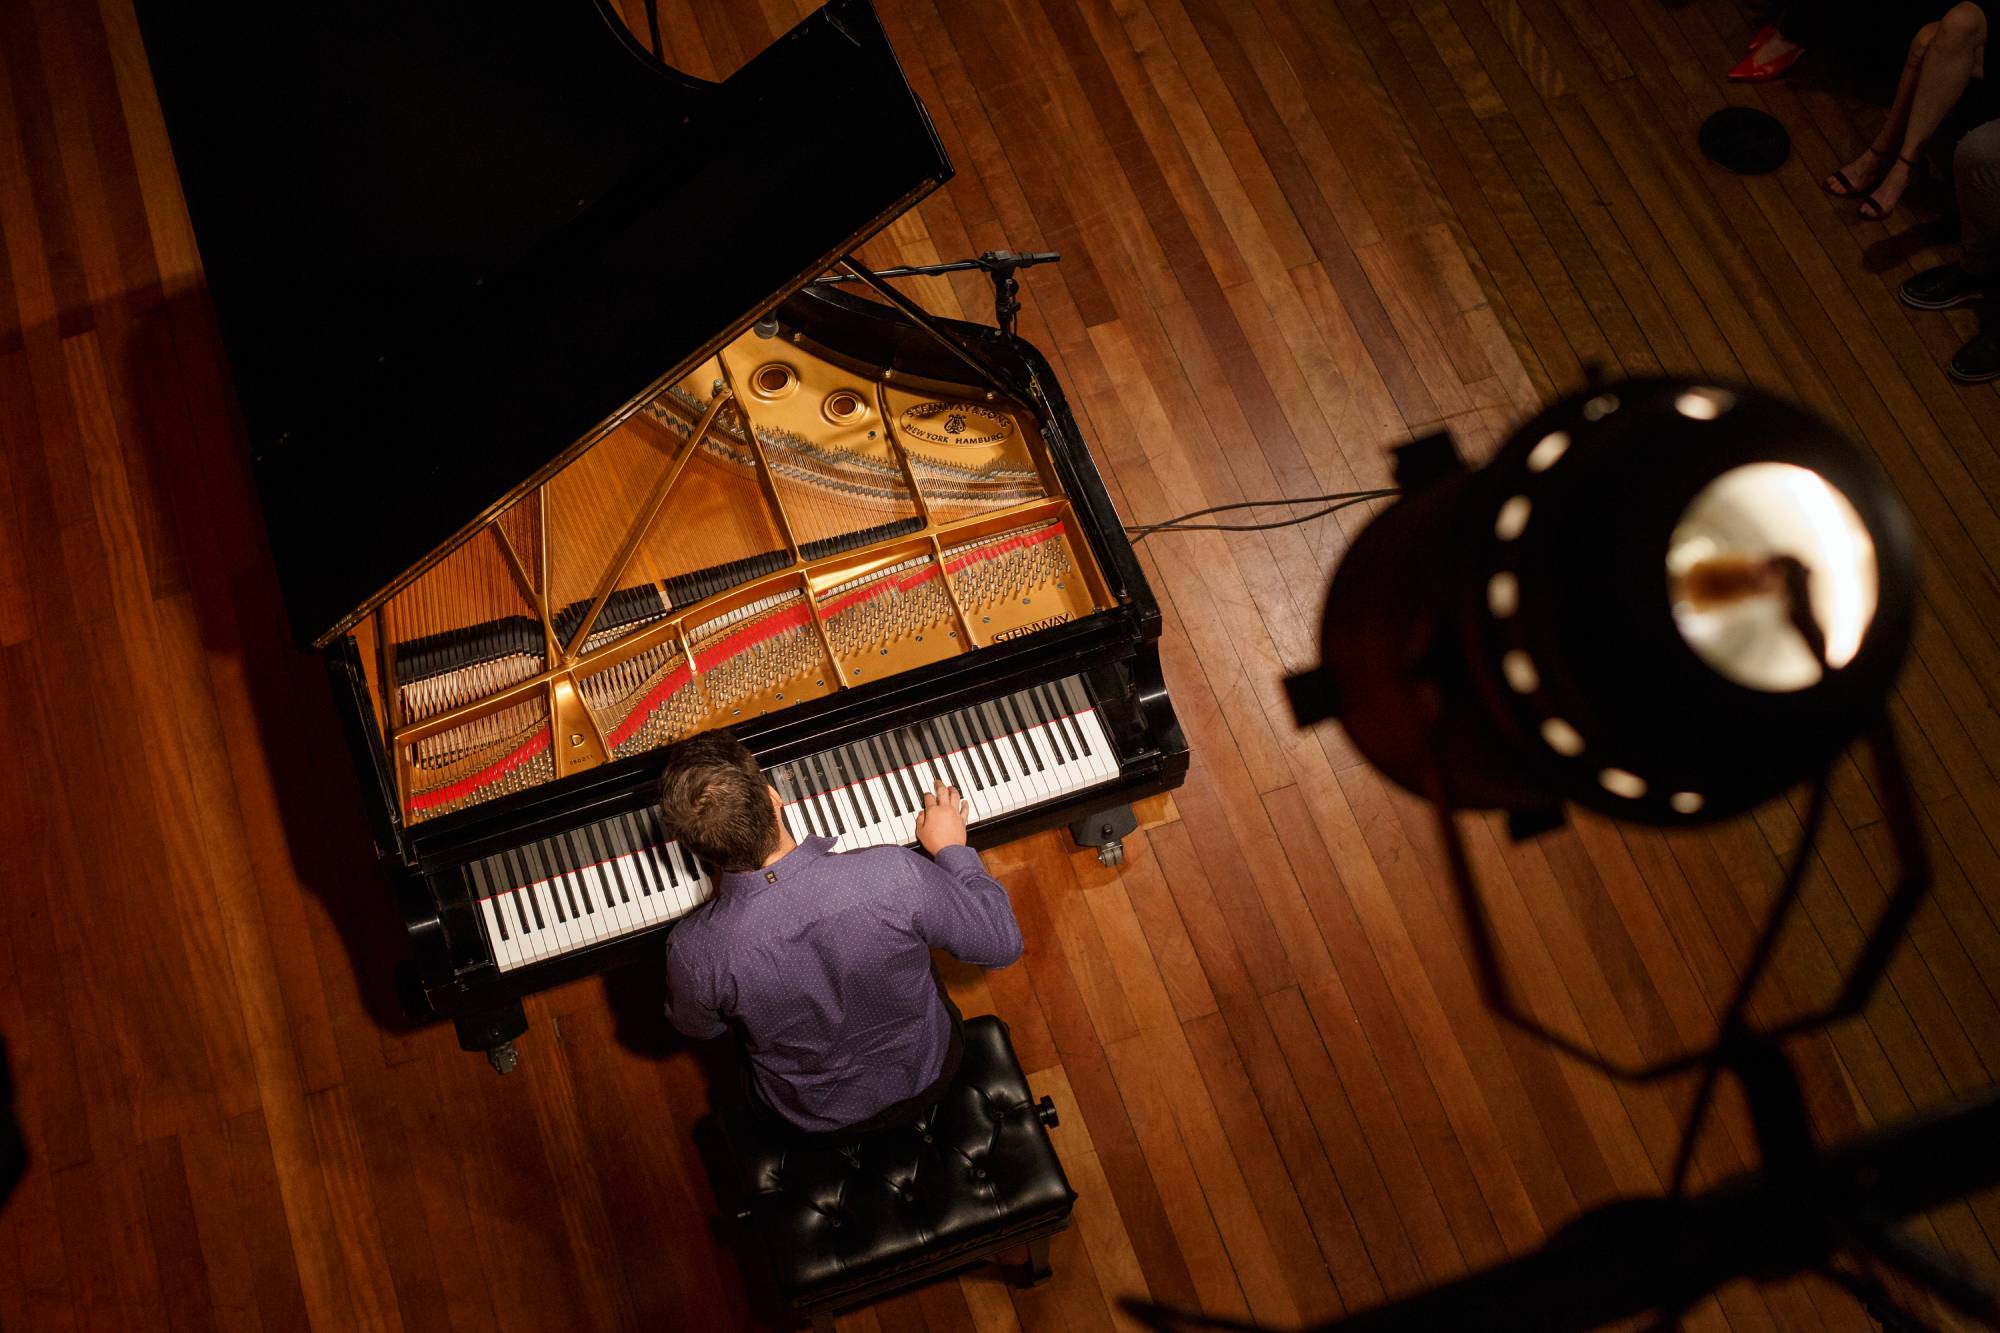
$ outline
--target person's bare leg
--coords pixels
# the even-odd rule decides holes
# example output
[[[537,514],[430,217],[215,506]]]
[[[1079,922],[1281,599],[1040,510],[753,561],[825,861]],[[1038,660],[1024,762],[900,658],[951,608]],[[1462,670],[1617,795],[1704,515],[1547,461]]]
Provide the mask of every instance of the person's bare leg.
[[[1930,23],[1921,28],[1912,40],[1887,119],[1868,149],[1840,170],[1847,180],[1844,188],[1837,176],[1828,176],[1826,183],[1827,192],[1844,197],[1867,190],[1877,181],[1898,151],[1898,146],[1905,135],[1927,51],[1936,35],[1940,24]]]
[[[1897,157],[1863,206],[1863,217],[1881,218],[1894,208],[1908,184],[1915,158],[1961,97],[1975,74],[1983,74],[1983,56],[1988,24],[1983,10],[1974,3],[1959,3],[1938,22],[1936,34],[1924,58]]]

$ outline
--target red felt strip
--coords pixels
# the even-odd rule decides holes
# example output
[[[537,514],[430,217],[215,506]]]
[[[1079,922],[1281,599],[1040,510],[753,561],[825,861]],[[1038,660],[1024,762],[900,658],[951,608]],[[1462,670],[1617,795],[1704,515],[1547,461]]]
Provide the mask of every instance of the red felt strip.
[[[774,636],[804,626],[808,612],[802,606],[768,616],[768,617],[731,634],[719,644],[697,655],[697,665],[702,672],[710,671],[714,666]]]
[[[666,675],[606,738],[608,748],[614,749],[631,737],[657,709],[688,683],[688,669],[684,661]]]
[[[845,594],[820,609],[821,619],[829,619],[853,606],[886,594],[894,587],[898,586],[898,580],[881,579]]]
[[[548,747],[551,739],[548,726],[543,726],[534,737],[497,762],[448,786],[413,796],[409,803],[413,811],[420,811],[455,801],[503,777]]]

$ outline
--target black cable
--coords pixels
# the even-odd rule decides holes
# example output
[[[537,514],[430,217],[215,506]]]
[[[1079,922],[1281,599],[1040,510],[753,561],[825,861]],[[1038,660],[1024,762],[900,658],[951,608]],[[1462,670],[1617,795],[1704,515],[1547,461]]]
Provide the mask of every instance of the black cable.
[[[1156,532],[1221,531],[1266,531],[1302,524],[1369,500],[1389,497],[1400,493],[1392,487],[1371,490],[1331,493],[1323,495],[1240,502],[1208,507],[1152,523],[1125,525],[1125,531],[1136,544]],[[1288,505],[1326,502],[1336,502],[1307,514],[1261,524],[1191,524],[1185,520],[1231,511]]]

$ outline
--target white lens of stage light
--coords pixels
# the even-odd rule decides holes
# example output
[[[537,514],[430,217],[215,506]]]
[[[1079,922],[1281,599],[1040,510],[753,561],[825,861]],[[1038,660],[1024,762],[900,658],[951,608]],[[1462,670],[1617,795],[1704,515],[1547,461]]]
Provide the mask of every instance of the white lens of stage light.
[[[1628,799],[1637,800],[1645,796],[1648,789],[1646,781],[1627,770],[1615,768],[1606,768],[1600,772],[1599,780],[1604,789],[1614,794]]]
[[[1570,446],[1570,437],[1567,432],[1558,431],[1545,436],[1530,452],[1524,464],[1530,472],[1544,472],[1560,460]]]
[[[1708,421],[1714,420],[1734,405],[1734,395],[1724,390],[1709,388],[1696,388],[1682,393],[1675,399],[1675,409],[1683,415],[1693,420]]]
[[[1780,693],[1812,687],[1824,674],[1805,632],[1813,624],[1824,638],[1826,663],[1836,669],[1853,660],[1877,608],[1878,570],[1874,545],[1853,503],[1815,472],[1793,464],[1757,463],[1726,471],[1698,493],[1681,517],[1668,543],[1667,574],[1678,631],[1708,666],[1738,684]],[[1802,582],[1804,607],[1793,605]]]

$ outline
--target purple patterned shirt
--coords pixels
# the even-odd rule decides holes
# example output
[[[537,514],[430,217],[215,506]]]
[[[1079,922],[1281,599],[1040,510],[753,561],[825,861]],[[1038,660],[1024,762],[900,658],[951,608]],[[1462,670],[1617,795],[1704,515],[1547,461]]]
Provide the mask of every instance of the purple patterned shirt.
[[[966,963],[992,968],[1013,963],[1024,947],[1007,894],[969,847],[944,847],[935,860],[901,847],[876,847],[835,854],[830,839],[814,835],[765,869],[723,874],[712,902],[683,919],[668,934],[669,1015],[679,1030],[699,1040],[721,1036],[734,1026],[743,1037],[757,1091],[769,1105],[805,1131],[827,1131],[854,1124],[921,1090],[938,1077],[949,1042],[951,1024],[933,980],[930,950],[941,947]]]

